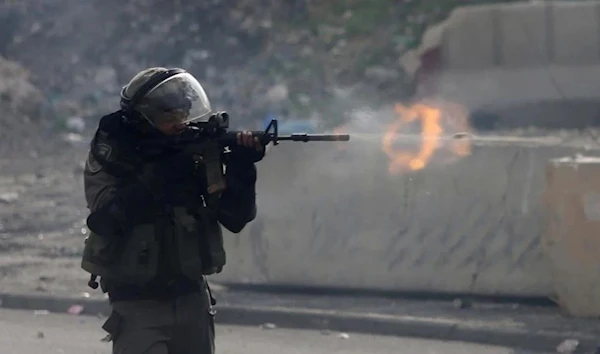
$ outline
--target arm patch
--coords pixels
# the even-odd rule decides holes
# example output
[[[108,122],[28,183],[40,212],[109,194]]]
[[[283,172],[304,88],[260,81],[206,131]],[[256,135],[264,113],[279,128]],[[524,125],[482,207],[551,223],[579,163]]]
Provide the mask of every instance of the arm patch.
[[[101,170],[111,175],[121,177],[129,175],[135,171],[138,162],[137,149],[129,143],[137,138],[134,129],[123,123],[122,116],[122,112],[119,111],[102,117],[99,123],[99,126],[90,145],[90,156],[86,162],[86,168],[91,173],[96,173]]]
[[[107,162],[113,162],[112,157],[112,147],[109,145],[105,143],[97,143],[94,147],[96,156],[100,159]]]
[[[101,164],[94,158],[93,154],[89,153],[86,161],[86,165],[85,166],[87,170],[93,174],[99,172],[102,168]]]

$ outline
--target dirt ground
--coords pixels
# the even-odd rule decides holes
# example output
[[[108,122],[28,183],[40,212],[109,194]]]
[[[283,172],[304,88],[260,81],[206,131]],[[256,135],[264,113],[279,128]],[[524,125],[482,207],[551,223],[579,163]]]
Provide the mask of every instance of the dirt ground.
[[[62,144],[57,155],[37,158],[13,158],[0,160],[0,251],[0,292],[49,294],[65,296],[88,296],[84,292],[92,292],[87,286],[86,273],[79,267],[81,251],[86,234],[85,221],[87,214],[82,189],[82,168],[88,145],[83,143],[75,145]]]

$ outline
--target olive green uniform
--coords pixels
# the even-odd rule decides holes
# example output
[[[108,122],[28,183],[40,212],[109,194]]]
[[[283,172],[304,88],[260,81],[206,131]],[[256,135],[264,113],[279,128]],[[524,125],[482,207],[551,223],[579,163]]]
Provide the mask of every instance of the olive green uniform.
[[[113,312],[103,327],[112,336],[113,344],[113,353],[118,354],[142,353],[147,354],[187,353],[194,354],[214,353],[214,327],[213,316],[206,296],[200,292],[176,297],[170,300],[145,300],[117,301],[112,304]]]
[[[225,263],[221,225],[236,234],[256,217],[255,189],[256,171],[254,164],[232,154],[228,159],[218,163],[224,184],[207,192],[204,177],[208,172],[198,169],[197,155],[215,155],[215,145],[202,145],[193,153],[179,153],[165,157],[147,156],[139,144],[145,136],[124,118],[121,111],[102,118],[91,146],[84,173],[85,196],[91,213],[88,222],[91,232],[86,242],[82,267],[92,275],[101,277],[102,289],[108,293],[112,308],[112,313],[103,327],[112,337],[114,354],[207,354],[214,353],[213,300],[204,276],[220,272]]]

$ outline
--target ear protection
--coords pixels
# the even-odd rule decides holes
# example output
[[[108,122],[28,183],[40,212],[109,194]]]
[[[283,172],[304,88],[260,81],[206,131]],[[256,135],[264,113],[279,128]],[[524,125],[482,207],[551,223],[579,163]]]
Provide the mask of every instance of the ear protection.
[[[171,77],[183,73],[187,71],[179,68],[172,68],[164,72],[156,73],[149,78],[136,92],[133,97],[129,98],[125,96],[126,86],[121,90],[121,97],[120,106],[124,111],[126,116],[131,116],[136,106],[142,98],[143,98],[153,89],[159,84],[165,80]]]

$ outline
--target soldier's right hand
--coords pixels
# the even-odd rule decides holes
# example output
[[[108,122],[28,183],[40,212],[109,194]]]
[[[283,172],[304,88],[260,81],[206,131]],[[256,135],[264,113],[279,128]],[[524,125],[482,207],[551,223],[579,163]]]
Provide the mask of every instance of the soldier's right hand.
[[[91,213],[87,218],[86,223],[89,229],[97,235],[109,238],[117,237],[125,231],[127,222],[124,218],[124,213],[118,209],[116,204],[112,203],[106,207]]]

